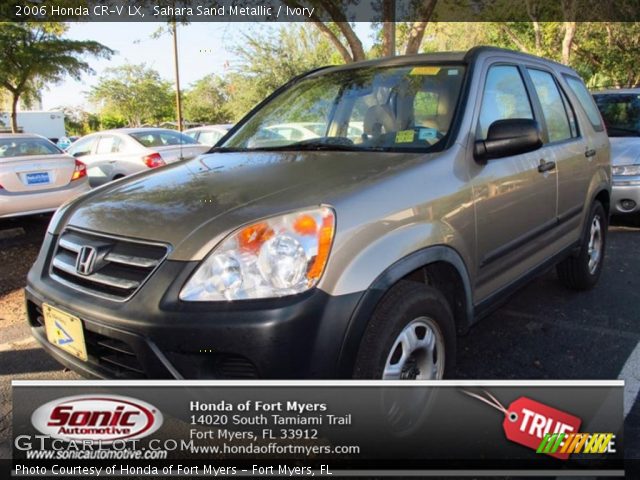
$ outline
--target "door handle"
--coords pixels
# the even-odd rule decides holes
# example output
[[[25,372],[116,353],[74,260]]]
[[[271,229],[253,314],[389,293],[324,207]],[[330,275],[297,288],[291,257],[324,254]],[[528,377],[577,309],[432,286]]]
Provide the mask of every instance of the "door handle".
[[[585,152],[585,157],[587,158],[594,157],[596,154],[597,153],[595,149],[587,149]]]
[[[538,172],[542,173],[550,171],[555,170],[557,164],[553,161],[546,161],[542,158],[538,167]]]

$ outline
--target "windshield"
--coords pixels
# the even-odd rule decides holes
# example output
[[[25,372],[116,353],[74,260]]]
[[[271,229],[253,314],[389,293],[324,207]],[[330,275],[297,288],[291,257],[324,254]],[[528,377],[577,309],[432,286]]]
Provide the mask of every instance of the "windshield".
[[[633,136],[640,136],[640,94],[599,94],[593,95],[604,120],[608,133],[610,137]]]
[[[450,129],[463,79],[464,67],[456,65],[431,65],[382,68],[360,68],[316,75],[299,81],[266,104],[250,118],[222,145],[222,149],[259,150],[315,149],[356,150],[430,150],[446,136]]]
[[[8,139],[4,139],[0,139],[0,158],[4,158],[24,156],[47,155],[54,155],[64,153],[48,140],[36,138],[24,138]]]

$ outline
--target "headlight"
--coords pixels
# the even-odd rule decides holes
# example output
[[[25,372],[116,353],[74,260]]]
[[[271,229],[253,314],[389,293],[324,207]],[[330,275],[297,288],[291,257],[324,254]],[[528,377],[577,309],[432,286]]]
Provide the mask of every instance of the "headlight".
[[[612,171],[613,175],[620,176],[640,176],[640,164],[634,165],[613,166]]]
[[[278,297],[300,293],[315,286],[321,277],[327,262],[335,231],[335,214],[330,207],[319,207],[270,218],[239,229],[224,240],[200,265],[181,291],[180,299],[186,301],[213,301],[251,299]]]

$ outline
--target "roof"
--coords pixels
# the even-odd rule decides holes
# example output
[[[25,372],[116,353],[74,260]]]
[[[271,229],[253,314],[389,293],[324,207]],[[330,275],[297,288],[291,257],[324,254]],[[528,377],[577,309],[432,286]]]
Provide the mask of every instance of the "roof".
[[[20,138],[25,139],[29,138],[46,139],[46,138],[40,135],[33,133],[0,133],[0,139],[15,138]]]
[[[477,46],[465,51],[435,52],[410,55],[402,55],[358,62],[337,66],[329,66],[317,70],[322,71],[329,68],[333,71],[346,70],[354,68],[371,67],[385,67],[409,65],[419,63],[472,63],[476,58],[482,54],[500,54],[546,62],[571,72],[573,70],[569,67],[556,61],[518,51],[490,46]]]

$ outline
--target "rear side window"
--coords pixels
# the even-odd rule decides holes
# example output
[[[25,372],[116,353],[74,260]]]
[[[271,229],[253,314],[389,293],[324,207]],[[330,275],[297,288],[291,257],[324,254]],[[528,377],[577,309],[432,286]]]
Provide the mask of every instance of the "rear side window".
[[[593,127],[597,131],[601,131],[604,129],[599,111],[591,95],[582,81],[576,77],[565,75],[565,78],[569,86],[578,99],[588,118]]]
[[[536,93],[540,102],[547,127],[550,142],[556,142],[572,138],[573,137],[571,125],[569,119],[561,93],[552,75],[547,72],[535,69],[528,69],[529,74],[533,83]]]
[[[121,140],[118,138],[111,136],[105,136],[100,138],[96,151],[96,154],[102,154],[115,153],[119,152]]]
[[[509,65],[497,65],[490,68],[487,75],[480,114],[478,134],[478,139],[486,139],[489,126],[497,120],[512,119],[534,119],[531,106],[524,82],[517,67]]]
[[[82,139],[74,143],[68,150],[69,154],[75,157],[79,157],[90,154],[92,153],[93,147],[98,138],[95,137],[88,138]]]

